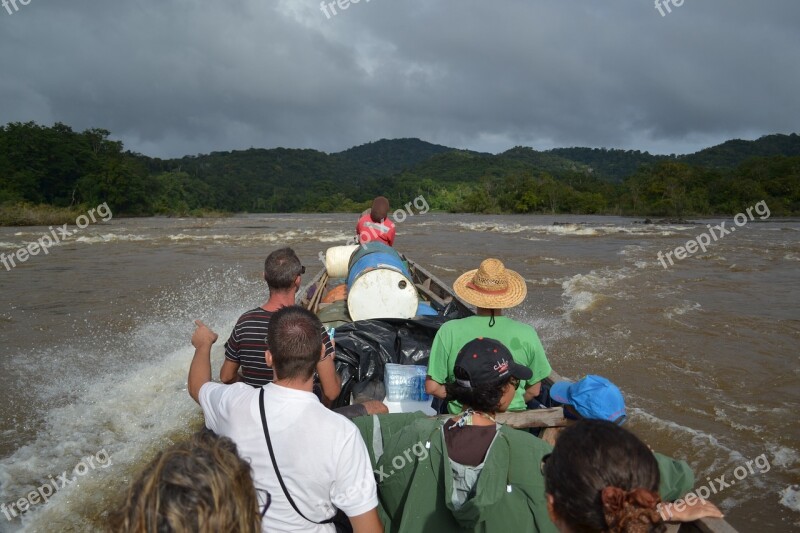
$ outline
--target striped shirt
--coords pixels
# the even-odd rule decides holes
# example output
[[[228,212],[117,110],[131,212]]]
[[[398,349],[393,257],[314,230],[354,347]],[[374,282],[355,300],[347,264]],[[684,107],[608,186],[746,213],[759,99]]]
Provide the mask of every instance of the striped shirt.
[[[259,307],[243,314],[238,320],[228,340],[225,344],[225,358],[241,366],[242,382],[255,387],[260,387],[273,381],[274,377],[273,369],[266,364],[265,352],[268,348],[267,337],[268,325],[273,312]],[[326,349],[325,357],[334,356],[334,349],[327,331],[323,328],[321,334],[321,339]]]

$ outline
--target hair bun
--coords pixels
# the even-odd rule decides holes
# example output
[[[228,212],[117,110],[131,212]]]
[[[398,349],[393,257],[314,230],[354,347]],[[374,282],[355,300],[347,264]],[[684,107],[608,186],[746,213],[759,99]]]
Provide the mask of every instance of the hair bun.
[[[655,493],[642,488],[637,488],[627,492],[617,487],[605,487],[601,493],[604,516],[609,530],[613,533],[650,533],[653,529],[653,525],[661,523],[662,519],[656,510],[661,498]]]

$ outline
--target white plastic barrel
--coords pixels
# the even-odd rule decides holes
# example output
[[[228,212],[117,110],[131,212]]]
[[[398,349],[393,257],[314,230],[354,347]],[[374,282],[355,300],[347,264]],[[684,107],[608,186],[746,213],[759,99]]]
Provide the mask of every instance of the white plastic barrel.
[[[350,245],[346,246],[337,246],[329,248],[326,252],[325,257],[325,264],[326,270],[330,278],[343,278],[347,277],[349,260],[354,251],[359,248],[359,245]]]
[[[352,321],[388,318],[396,318],[407,319],[416,316],[418,304],[418,296],[417,289],[405,274],[394,268],[382,265],[377,265],[372,269],[362,271],[348,289],[347,305]]]

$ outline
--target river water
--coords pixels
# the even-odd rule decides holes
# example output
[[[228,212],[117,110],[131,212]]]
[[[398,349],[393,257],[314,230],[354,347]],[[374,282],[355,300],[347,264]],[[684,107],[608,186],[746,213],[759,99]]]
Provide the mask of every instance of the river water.
[[[575,379],[589,373],[604,375],[621,386],[629,406],[629,427],[656,450],[689,461],[696,473],[698,485],[717,492],[710,497],[740,531],[800,531],[800,432],[798,428],[800,309],[800,221],[755,220],[665,270],[657,258],[720,222],[704,220],[698,225],[642,225],[625,218],[570,216],[476,216],[426,213],[399,222],[396,246],[448,283],[489,255],[501,258],[528,281],[528,299],[509,314],[537,328],[554,369]],[[221,219],[116,219],[82,229],[57,246],[9,270],[0,265],[0,399],[0,504],[0,531],[100,530],[136,471],[160,449],[202,425],[201,411],[186,392],[186,376],[193,351],[189,342],[194,318],[201,318],[226,338],[240,312],[263,303],[267,295],[261,272],[266,254],[285,243],[295,248],[311,274],[321,267],[317,253],[347,240],[354,231],[353,215],[252,215]],[[0,228],[0,252],[10,253],[47,233],[48,228]],[[46,483],[58,488],[46,503],[34,496],[24,518],[14,517],[19,500]],[[213,352],[215,375],[222,361],[220,342]]]

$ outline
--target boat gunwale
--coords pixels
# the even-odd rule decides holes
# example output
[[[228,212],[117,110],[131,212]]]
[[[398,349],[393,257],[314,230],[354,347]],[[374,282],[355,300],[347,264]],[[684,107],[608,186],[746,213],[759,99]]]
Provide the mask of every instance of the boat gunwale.
[[[563,417],[563,408],[531,410],[517,413],[499,413],[497,417],[498,422],[520,429],[535,427],[547,428],[556,431],[570,422]],[[665,522],[667,533],[739,533],[723,518],[702,518],[691,522],[680,523],[672,522]],[[324,265],[321,270],[306,284],[302,286],[296,297],[296,303],[310,310],[316,314],[319,309],[319,300],[327,285],[328,279],[326,269]],[[412,280],[416,285],[421,280],[416,276],[421,273],[430,281],[430,285],[434,285],[446,293],[465,310],[475,314],[474,307],[467,304],[459,298],[437,277],[403,254],[400,256],[407,262],[412,276]],[[553,370],[550,375],[545,379],[551,384],[561,381],[570,381]],[[309,291],[317,284],[312,297],[308,297]],[[561,416],[557,415],[560,410]]]

